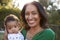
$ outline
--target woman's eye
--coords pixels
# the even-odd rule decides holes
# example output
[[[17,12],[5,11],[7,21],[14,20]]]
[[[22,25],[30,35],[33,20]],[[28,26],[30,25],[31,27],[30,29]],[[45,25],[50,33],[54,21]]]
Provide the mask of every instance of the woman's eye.
[[[37,13],[31,13],[35,15]]]
[[[14,26],[15,28],[17,27],[15,26]]]
[[[30,12],[34,15],[38,13],[34,11]]]
[[[25,15],[29,15],[29,13],[25,13]]]

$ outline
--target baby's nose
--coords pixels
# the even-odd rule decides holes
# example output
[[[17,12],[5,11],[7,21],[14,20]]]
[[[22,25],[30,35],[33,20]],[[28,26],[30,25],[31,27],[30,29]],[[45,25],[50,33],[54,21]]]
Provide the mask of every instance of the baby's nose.
[[[12,32],[15,32],[15,29],[12,29]]]
[[[14,29],[13,31],[12,29],[12,33],[15,33]]]

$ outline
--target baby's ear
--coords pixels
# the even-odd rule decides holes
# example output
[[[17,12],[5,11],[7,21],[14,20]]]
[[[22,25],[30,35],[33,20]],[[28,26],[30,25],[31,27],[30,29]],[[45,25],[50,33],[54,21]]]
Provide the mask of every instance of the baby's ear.
[[[6,30],[6,26],[4,22],[4,26]]]

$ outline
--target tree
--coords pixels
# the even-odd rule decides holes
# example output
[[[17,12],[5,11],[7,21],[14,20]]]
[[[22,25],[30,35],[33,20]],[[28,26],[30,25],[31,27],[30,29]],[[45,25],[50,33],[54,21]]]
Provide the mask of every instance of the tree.
[[[4,30],[4,23],[3,25],[4,19],[5,17],[10,14],[14,14],[15,15],[20,19],[20,10],[18,9],[9,9],[4,8],[0,9],[0,29],[3,28]]]
[[[48,18],[48,23],[50,24],[54,24],[58,25],[59,22],[56,21],[59,20],[58,16],[59,18],[59,14],[56,9],[58,8],[52,4],[55,3],[48,0],[39,0],[39,1],[43,6],[44,7],[45,5],[45,10],[49,13]],[[47,8],[50,4],[52,7],[50,10],[47,10]],[[60,25],[60,24],[59,23],[59,25]]]
[[[40,4],[41,4],[45,7],[47,8],[49,4],[49,0],[39,0]]]

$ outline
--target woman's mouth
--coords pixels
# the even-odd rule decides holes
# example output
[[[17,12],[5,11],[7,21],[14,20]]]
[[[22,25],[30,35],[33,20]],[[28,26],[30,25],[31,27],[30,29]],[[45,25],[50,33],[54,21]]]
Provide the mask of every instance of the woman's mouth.
[[[34,23],[34,21],[27,21],[30,23]]]

